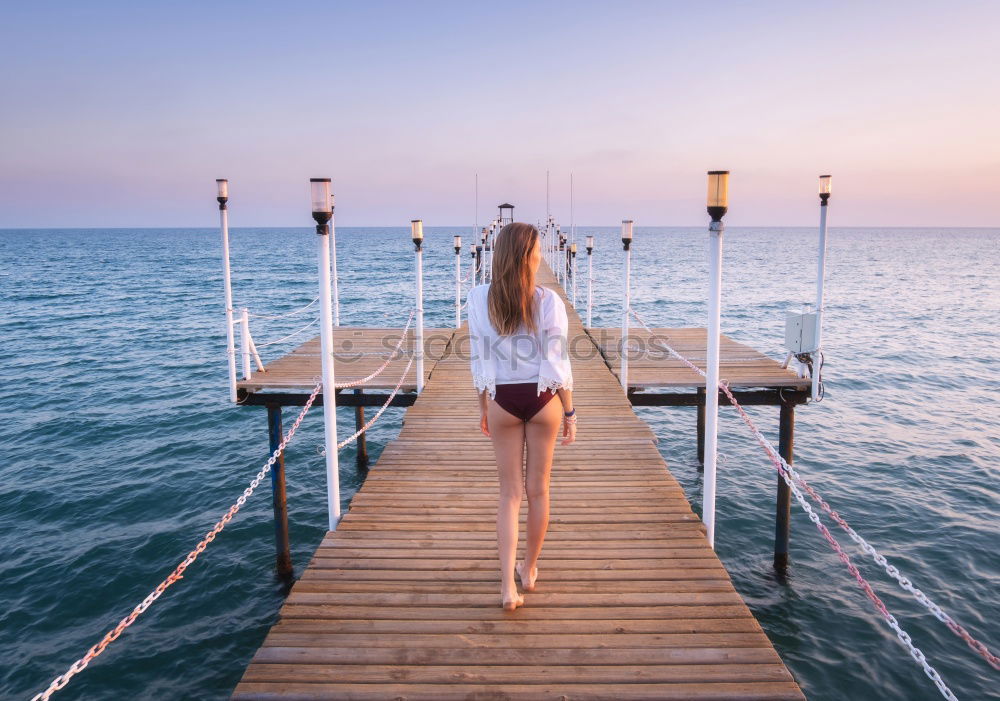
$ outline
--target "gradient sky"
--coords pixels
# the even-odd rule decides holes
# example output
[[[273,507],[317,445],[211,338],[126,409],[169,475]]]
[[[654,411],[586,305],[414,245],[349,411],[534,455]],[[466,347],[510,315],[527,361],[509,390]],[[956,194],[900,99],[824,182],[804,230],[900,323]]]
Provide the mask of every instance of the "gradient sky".
[[[577,224],[612,224],[630,216],[639,226],[704,224],[705,170],[731,169],[729,225],[814,225],[817,174],[834,173],[833,226],[996,226],[1000,215],[1000,90],[1000,3],[790,2],[398,2],[5,2],[0,17],[0,227],[213,226],[215,177],[229,177],[233,226],[309,225],[308,177],[333,176],[340,225],[402,225],[420,216],[428,226],[472,224],[474,173],[479,172],[481,222],[502,199],[516,203],[518,218],[533,221],[545,215],[545,170],[551,170],[553,214],[569,222],[569,173],[574,173]]]

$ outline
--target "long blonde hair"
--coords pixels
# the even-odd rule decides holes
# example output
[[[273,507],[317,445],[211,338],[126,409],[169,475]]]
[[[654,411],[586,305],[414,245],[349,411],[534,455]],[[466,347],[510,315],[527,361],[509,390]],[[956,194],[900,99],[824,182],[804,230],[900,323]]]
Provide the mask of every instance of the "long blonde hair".
[[[513,335],[524,325],[530,332],[536,331],[535,312],[535,285],[534,272],[529,265],[529,256],[540,237],[538,229],[533,225],[515,222],[504,226],[493,240],[493,270],[491,283],[488,293],[488,311],[490,320],[497,332],[503,335]]]

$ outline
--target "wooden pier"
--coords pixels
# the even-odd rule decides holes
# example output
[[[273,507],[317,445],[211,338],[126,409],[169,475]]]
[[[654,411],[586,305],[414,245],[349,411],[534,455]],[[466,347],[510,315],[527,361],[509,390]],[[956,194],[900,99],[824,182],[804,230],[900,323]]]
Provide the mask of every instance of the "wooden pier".
[[[467,355],[445,349],[428,361],[428,383],[406,412],[400,435],[386,446],[335,532],[328,532],[281,609],[279,618],[233,692],[233,699],[803,699],[802,694],[706,541],[702,526],[656,448],[653,430],[638,417],[601,352],[573,355],[574,401],[580,415],[576,443],[556,446],[551,483],[551,523],[541,557],[536,592],[525,593],[525,605],[510,613],[500,609],[495,524],[498,484],[491,442],[478,431],[478,408]],[[567,301],[570,339],[587,334]],[[266,405],[268,393],[246,391],[268,385],[249,381],[243,397]],[[538,281],[562,292],[543,262]],[[466,325],[450,332],[452,348],[467,338]],[[523,554],[526,502],[522,505],[520,558]],[[298,369],[306,388],[315,371]],[[285,393],[281,403],[298,403]]]

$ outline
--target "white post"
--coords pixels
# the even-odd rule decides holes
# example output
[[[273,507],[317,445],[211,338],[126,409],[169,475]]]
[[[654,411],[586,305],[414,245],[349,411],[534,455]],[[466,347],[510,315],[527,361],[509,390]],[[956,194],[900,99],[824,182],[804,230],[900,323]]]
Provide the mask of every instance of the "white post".
[[[461,236],[454,236],[455,262],[455,329],[461,327]]]
[[[335,232],[334,201],[333,195],[331,195],[331,205],[330,238],[331,277],[333,308],[332,310],[333,318],[333,324],[339,327],[340,323],[339,310],[339,279],[337,267],[336,244]]]
[[[627,394],[628,360],[627,356],[628,342],[630,297],[630,246],[633,234],[633,220],[622,220],[622,239],[624,252],[623,291],[622,337],[621,346],[620,379],[623,389]]]
[[[423,231],[421,220],[412,220],[411,224],[412,236],[415,246],[416,288],[416,324],[415,347],[417,394],[421,393],[424,385],[423,312],[422,250]]]
[[[571,267],[572,289],[572,305],[575,311],[577,307],[577,280],[576,259],[575,244],[571,244]]]
[[[311,183],[313,194],[313,216],[317,223],[318,245],[318,268],[319,276],[321,356],[325,449],[329,530],[335,530],[341,517],[337,429],[336,418],[336,398],[331,280],[330,229],[329,224],[332,214],[329,179],[312,179]]]
[[[824,310],[824,292],[828,202],[831,194],[831,175],[822,175],[820,179],[820,195],[821,201],[819,231],[819,248],[816,303],[816,349],[813,353],[811,398],[815,401],[819,401],[820,381],[819,365],[822,346],[822,334]]]
[[[630,294],[630,249],[626,247],[624,253],[624,269],[623,276],[624,280],[623,299],[622,332],[620,373],[620,379],[623,389],[627,392],[628,361],[627,352],[628,345]]]
[[[708,253],[709,265],[709,284],[706,374],[706,395],[704,457],[703,520],[706,527],[706,534],[709,544],[714,548],[717,443],[719,376],[719,339],[720,335],[722,236],[724,228],[721,221],[710,224]]]
[[[241,326],[241,345],[243,372],[244,380],[249,380],[251,376],[251,363],[250,344],[249,321],[249,315],[247,307],[241,310],[241,316],[240,320]]]
[[[587,246],[588,256],[588,281],[587,314],[587,326],[588,328],[592,327],[592,312],[593,292],[592,288],[593,278],[593,267],[592,246]]]
[[[237,402],[237,377],[233,307],[231,277],[227,204],[228,198],[228,181],[220,178],[217,182],[218,197],[223,255],[225,307],[226,323],[228,371],[229,376],[230,398],[232,402]]]

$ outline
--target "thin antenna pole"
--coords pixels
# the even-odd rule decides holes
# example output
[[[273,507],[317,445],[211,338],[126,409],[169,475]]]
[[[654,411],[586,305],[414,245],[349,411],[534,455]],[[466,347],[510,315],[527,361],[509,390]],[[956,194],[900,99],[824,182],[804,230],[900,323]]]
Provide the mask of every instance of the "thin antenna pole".
[[[574,207],[574,199],[573,176],[571,172],[570,177],[570,214],[571,220],[570,224],[571,228],[571,244],[576,242],[575,241]]]
[[[549,176],[549,172],[547,169],[546,174],[546,212],[547,220],[550,215],[550,189]]]
[[[474,226],[472,232],[473,237],[475,237],[478,231],[478,172],[475,175],[475,217]]]

